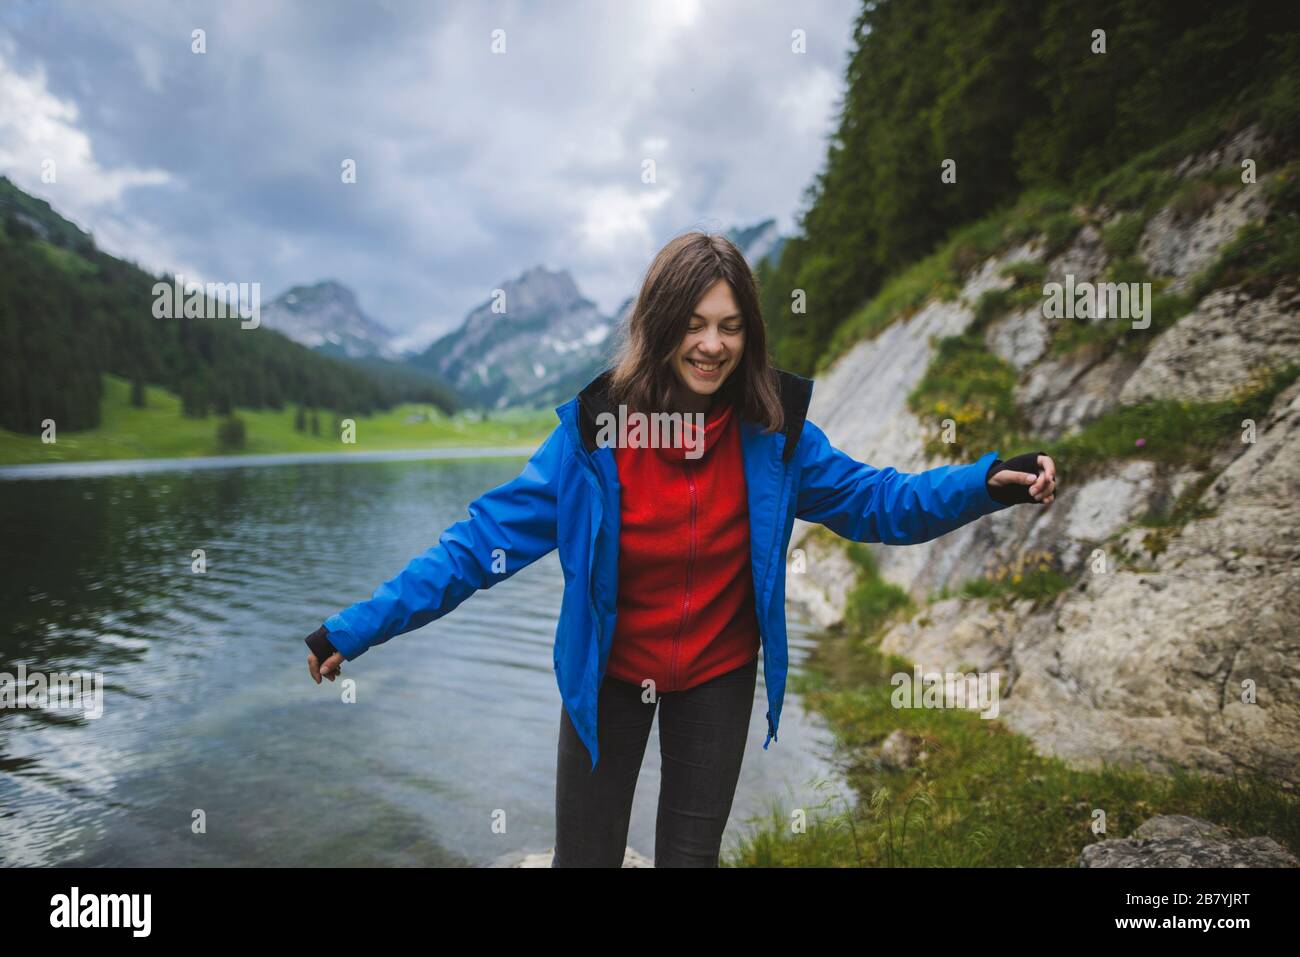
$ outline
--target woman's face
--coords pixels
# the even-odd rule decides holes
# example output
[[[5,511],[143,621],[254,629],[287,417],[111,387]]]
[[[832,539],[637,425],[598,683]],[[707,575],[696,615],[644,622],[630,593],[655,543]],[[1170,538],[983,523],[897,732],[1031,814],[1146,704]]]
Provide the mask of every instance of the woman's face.
[[[684,399],[708,402],[738,366],[744,349],[744,321],[729,284],[724,280],[718,280],[695,305],[694,313],[688,321],[687,333],[672,356],[671,363]]]

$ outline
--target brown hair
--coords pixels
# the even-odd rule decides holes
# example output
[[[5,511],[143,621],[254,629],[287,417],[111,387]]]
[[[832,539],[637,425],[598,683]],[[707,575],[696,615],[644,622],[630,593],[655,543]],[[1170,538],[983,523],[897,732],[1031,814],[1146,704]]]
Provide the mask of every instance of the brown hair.
[[[769,433],[784,426],[777,376],[768,356],[765,324],[761,314],[754,277],[741,251],[725,236],[693,231],[675,237],[658,252],[646,273],[643,284],[627,320],[609,384],[610,399],[643,413],[669,411],[677,378],[669,362],[685,336],[695,305],[719,279],[729,284],[744,321],[744,347],[739,367],[732,372],[717,396],[733,402],[742,417],[763,425]]]

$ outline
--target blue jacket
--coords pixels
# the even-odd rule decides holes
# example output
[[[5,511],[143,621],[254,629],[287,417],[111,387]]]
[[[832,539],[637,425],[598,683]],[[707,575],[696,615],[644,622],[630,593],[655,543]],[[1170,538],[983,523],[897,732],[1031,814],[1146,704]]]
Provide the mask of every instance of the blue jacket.
[[[553,653],[555,674],[564,707],[597,767],[597,700],[615,629],[621,492],[612,448],[596,445],[598,414],[613,410],[606,393],[608,371],[556,410],[559,421],[516,478],[483,494],[468,505],[469,518],[447,528],[436,543],[364,600],[328,618],[323,625],[330,643],[350,661],[374,646],[442,617],[479,589],[489,588],[557,548],[565,584]],[[946,465],[911,474],[862,464],[831,445],[822,430],[806,418],[813,380],[779,371],[785,428],[767,434],[757,423],[741,420],[741,439],[748,498],[752,568],[768,701],[766,748],[778,733],[788,666],[785,602],[786,552],[796,518],[823,524],[848,540],[903,545],[928,541],[1010,505],[992,498],[985,480],[1002,462],[992,450],[970,465]]]

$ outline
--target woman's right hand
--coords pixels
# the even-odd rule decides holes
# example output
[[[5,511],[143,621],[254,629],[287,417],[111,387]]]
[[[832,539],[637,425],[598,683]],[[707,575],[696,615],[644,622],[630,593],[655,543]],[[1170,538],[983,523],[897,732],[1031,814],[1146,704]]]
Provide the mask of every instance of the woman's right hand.
[[[339,651],[330,656],[322,663],[318,663],[317,656],[313,653],[309,653],[308,660],[308,669],[312,679],[319,685],[322,677],[326,677],[333,682],[341,672],[341,667],[344,657]]]

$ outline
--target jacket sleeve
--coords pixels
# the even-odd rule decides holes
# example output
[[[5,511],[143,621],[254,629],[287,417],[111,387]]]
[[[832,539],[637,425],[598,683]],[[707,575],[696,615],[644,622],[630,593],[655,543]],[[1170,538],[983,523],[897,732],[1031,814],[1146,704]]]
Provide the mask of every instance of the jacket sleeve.
[[[997,458],[997,451],[986,452],[978,461],[963,465],[945,465],[915,473],[901,473],[892,467],[880,469],[859,462],[832,445],[820,428],[810,421],[804,423],[796,456],[798,465],[797,518],[822,524],[843,537],[856,541],[901,545],[921,543],[939,537],[984,515],[1010,507],[992,498],[986,480],[990,467]]]
[[[434,546],[411,560],[401,572],[375,589],[371,597],[330,616],[323,624],[329,643],[351,661],[371,647],[446,615],[477,590],[489,588],[557,548],[557,485],[568,442],[560,424],[533,454],[518,477],[481,495],[468,505],[469,517],[448,527]]]

